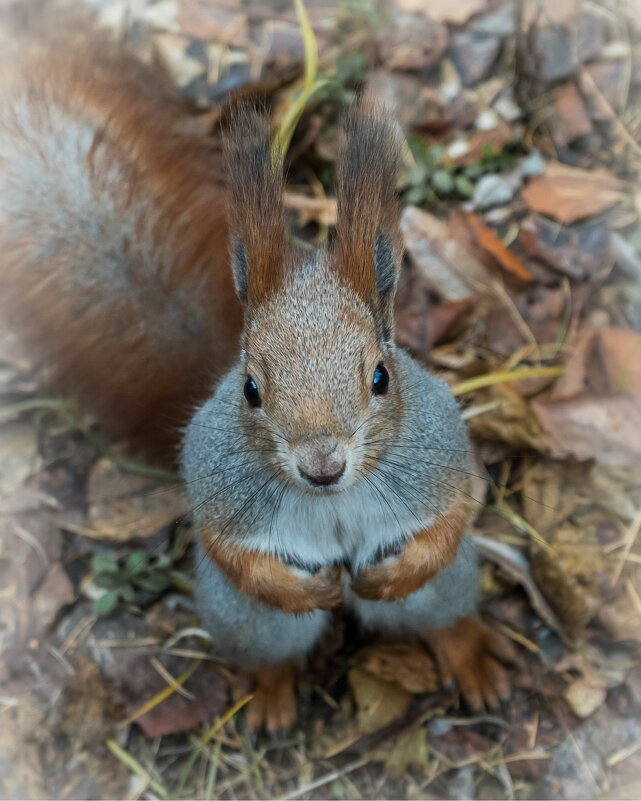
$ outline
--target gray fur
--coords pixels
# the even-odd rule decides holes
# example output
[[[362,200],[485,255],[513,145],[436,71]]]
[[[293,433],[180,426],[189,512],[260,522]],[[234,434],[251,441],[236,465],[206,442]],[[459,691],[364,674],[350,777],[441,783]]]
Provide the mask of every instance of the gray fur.
[[[285,484],[275,479],[272,451],[263,452],[260,439],[252,440],[242,422],[246,407],[242,391],[246,373],[244,361],[231,370],[218,387],[214,396],[199,409],[185,433],[182,461],[182,471],[197,522],[212,524],[217,530],[245,546],[308,565],[346,562],[355,571],[376,560],[378,552],[426,527],[456,499],[463,472],[471,470],[467,433],[456,401],[445,383],[429,374],[401,350],[390,344],[385,352],[386,363],[394,368],[404,405],[398,438],[387,446],[377,466],[365,478],[356,479],[338,493],[310,494],[291,481]],[[309,650],[326,625],[322,613],[297,617],[272,610],[240,595],[206,558],[200,559],[198,597],[204,620],[211,630],[218,653],[241,666],[251,666],[267,658],[274,661]],[[366,602],[347,594],[347,600],[368,628],[417,630],[445,626],[475,609],[477,569],[471,540],[466,540],[452,566],[402,603]],[[332,304],[335,290],[327,273],[312,276],[327,302],[309,298],[309,272],[323,267],[309,267],[293,278],[289,296],[283,297],[279,325],[299,324],[305,331],[301,354],[282,353],[282,368],[295,361],[300,382],[299,361],[309,354],[310,365],[318,364],[316,378],[330,398],[350,391],[338,364],[333,371],[321,361],[332,357]],[[345,338],[355,334],[347,328]]]
[[[318,610],[305,615],[296,616],[266,607],[237,592],[213,563],[204,555],[202,547],[198,547],[196,557],[196,601],[198,610],[204,624],[212,634],[214,651],[229,661],[248,669],[269,664],[275,664],[299,655],[303,656],[311,650],[328,625],[329,613]]]
[[[429,629],[446,627],[459,617],[469,615],[476,607],[478,588],[477,558],[473,542],[468,536],[463,538],[455,562],[439,573],[433,580],[401,602],[390,603],[366,601],[349,592],[346,603],[356,614],[364,628],[388,632],[410,632],[419,634]]]

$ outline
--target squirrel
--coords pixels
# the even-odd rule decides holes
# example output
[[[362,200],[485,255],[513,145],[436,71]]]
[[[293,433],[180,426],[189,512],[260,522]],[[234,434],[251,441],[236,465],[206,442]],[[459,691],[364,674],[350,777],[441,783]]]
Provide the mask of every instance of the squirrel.
[[[116,433],[170,452],[181,432],[179,461],[199,537],[196,559],[196,603],[217,654],[242,670],[255,686],[247,712],[249,727],[276,732],[294,722],[296,674],[327,628],[334,607],[348,607],[366,629],[417,636],[434,652],[444,684],[455,682],[471,706],[495,705],[510,693],[506,663],[515,657],[509,642],[476,620],[478,569],[472,540],[464,534],[470,515],[471,448],[458,406],[449,388],[393,343],[393,300],[403,253],[395,188],[401,153],[397,126],[371,104],[362,103],[349,115],[337,173],[337,225],[333,242],[312,252],[294,245],[286,235],[282,200],[283,174],[273,159],[266,117],[240,108],[226,134],[224,164],[205,138],[190,132],[180,103],[144,66],[111,42],[86,36],[68,42],[61,34],[42,32],[2,61],[0,72],[0,312],[41,367],[46,382],[76,396]]]

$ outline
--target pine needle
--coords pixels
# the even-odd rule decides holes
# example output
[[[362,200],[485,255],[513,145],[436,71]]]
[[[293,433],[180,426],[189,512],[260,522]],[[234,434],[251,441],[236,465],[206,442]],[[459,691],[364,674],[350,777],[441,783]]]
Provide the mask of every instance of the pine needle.
[[[113,754],[118,759],[132,772],[144,780],[160,798],[167,798],[167,792],[163,785],[153,779],[145,768],[132,756],[122,748],[112,739],[106,741],[106,745]]]

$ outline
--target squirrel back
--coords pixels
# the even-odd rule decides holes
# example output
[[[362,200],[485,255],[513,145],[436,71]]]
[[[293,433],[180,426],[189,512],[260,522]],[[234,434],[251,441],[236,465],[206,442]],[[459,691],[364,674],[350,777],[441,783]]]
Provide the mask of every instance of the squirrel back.
[[[153,74],[112,42],[86,32],[75,41],[67,35],[32,23],[18,32],[17,43],[0,62],[0,309],[2,323],[18,336],[49,388],[75,397],[119,436],[126,436],[154,453],[171,454],[192,408],[211,392],[212,383],[236,360],[242,316],[229,269],[226,193],[220,156],[205,139],[186,132],[186,115],[178,98]]]

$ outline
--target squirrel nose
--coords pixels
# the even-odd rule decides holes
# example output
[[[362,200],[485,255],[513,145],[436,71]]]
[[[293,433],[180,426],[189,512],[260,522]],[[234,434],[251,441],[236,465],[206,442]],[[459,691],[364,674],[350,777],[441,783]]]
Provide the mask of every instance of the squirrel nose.
[[[297,467],[300,474],[305,480],[314,486],[329,486],[337,483],[345,472],[346,464],[344,447],[340,447],[338,442],[332,439],[313,443],[308,443],[299,449],[297,455]]]
[[[339,470],[333,473],[321,473],[313,475],[309,474],[299,466],[299,471],[302,477],[306,479],[310,483],[315,486],[329,486],[338,482],[342,476],[345,470],[345,462],[343,462]]]

